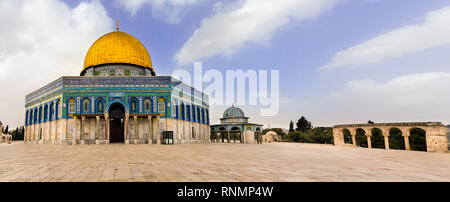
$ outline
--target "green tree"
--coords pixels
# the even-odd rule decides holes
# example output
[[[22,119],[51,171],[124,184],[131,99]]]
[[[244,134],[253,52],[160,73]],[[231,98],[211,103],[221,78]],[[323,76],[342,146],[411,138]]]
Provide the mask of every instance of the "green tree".
[[[312,125],[310,121],[309,121],[303,116],[297,121],[296,126],[297,126],[296,131],[306,132],[308,130],[312,129]]]
[[[305,132],[299,131],[290,132],[288,135],[289,139],[289,141],[295,142],[310,143],[331,144],[333,144],[333,137],[332,128],[326,127],[318,127],[316,128],[310,129]]]
[[[332,128],[328,127],[317,127],[310,130],[309,129],[311,135],[312,143],[331,144],[334,142],[333,137],[333,133]]]
[[[303,133],[299,131],[293,131],[295,132],[290,132],[288,135],[288,137],[289,141],[296,142],[302,142],[302,137]]]
[[[291,121],[289,127],[289,132],[294,132],[295,130],[294,129],[294,125],[293,121]]]
[[[8,124],[3,132],[4,134],[8,134],[9,130],[9,127]]]

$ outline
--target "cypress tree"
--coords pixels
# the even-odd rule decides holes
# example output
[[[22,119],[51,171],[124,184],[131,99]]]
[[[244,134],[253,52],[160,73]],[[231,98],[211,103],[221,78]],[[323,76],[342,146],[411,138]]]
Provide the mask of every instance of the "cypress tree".
[[[289,132],[294,132],[295,130],[294,129],[294,125],[293,121],[291,121],[289,127]]]

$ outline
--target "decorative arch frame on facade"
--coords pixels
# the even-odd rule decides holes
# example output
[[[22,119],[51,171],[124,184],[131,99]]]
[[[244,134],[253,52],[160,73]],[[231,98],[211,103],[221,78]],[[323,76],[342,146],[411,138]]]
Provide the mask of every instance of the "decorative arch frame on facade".
[[[146,113],[153,113],[153,105],[152,98],[150,97],[144,97],[143,100],[143,107],[141,107],[145,110],[142,110]]]
[[[167,98],[165,97],[160,96],[159,98],[158,96],[157,109],[157,113],[167,115],[168,106],[167,103]]]
[[[86,97],[84,97],[81,102],[81,112],[82,114],[86,114],[91,113],[91,102],[90,98]]]
[[[77,106],[75,97],[71,97],[67,99],[67,106],[66,111],[67,109],[67,115],[74,114],[76,114],[77,110]]]
[[[139,108],[138,110],[139,103],[138,99],[135,97],[130,97],[128,102],[129,104],[129,112],[133,114],[135,114],[139,113]]]
[[[107,106],[106,108],[105,106],[105,112],[108,112],[109,113],[110,108],[113,104],[117,103],[121,104],[124,108],[125,109],[125,113],[129,113],[129,109],[127,105],[126,105],[122,99],[117,99],[117,98],[115,99],[111,99]]]
[[[105,112],[105,99],[102,97],[98,97],[95,102],[95,113],[100,114]]]

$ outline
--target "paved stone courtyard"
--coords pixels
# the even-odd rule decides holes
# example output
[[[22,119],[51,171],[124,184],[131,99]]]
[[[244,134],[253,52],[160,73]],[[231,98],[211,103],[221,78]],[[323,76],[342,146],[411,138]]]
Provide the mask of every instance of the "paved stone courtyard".
[[[25,144],[16,141],[12,145],[0,144],[0,181],[450,181],[450,153],[435,153],[344,147],[336,147],[329,145],[283,143],[277,143],[258,145],[230,144],[224,143],[168,145],[126,145],[122,144],[100,145],[45,145]]]

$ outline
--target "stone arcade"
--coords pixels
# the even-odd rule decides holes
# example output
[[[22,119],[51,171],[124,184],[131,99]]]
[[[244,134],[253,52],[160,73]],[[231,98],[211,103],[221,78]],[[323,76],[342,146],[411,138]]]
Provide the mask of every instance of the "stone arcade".
[[[27,95],[25,103],[25,143],[91,144],[105,144],[115,142],[120,142],[134,144],[143,144],[162,143],[162,131],[173,131],[173,143],[197,143],[210,141],[209,124],[209,108],[207,95],[169,76],[156,76],[147,50],[137,39],[126,33],[117,31],[106,34],[97,40],[90,48],[85,58],[84,67],[79,76],[65,76]]]
[[[372,148],[371,140],[372,132],[373,130],[377,129],[381,130],[385,145],[385,149],[390,149],[389,141],[390,135],[390,131],[393,129],[399,129],[401,132],[404,140],[405,150],[411,150],[409,137],[410,135],[410,131],[417,128],[425,131],[426,147],[426,151],[431,152],[445,152],[448,150],[447,145],[446,127],[442,123],[438,122],[404,122],[402,123],[387,123],[365,124],[354,124],[338,125],[334,126],[333,130],[333,134],[334,142],[335,146],[343,146],[346,144],[344,138],[344,130],[349,130],[351,137],[351,141],[354,146],[356,146],[356,131],[359,129],[363,130],[367,139],[367,144],[368,148]]]

